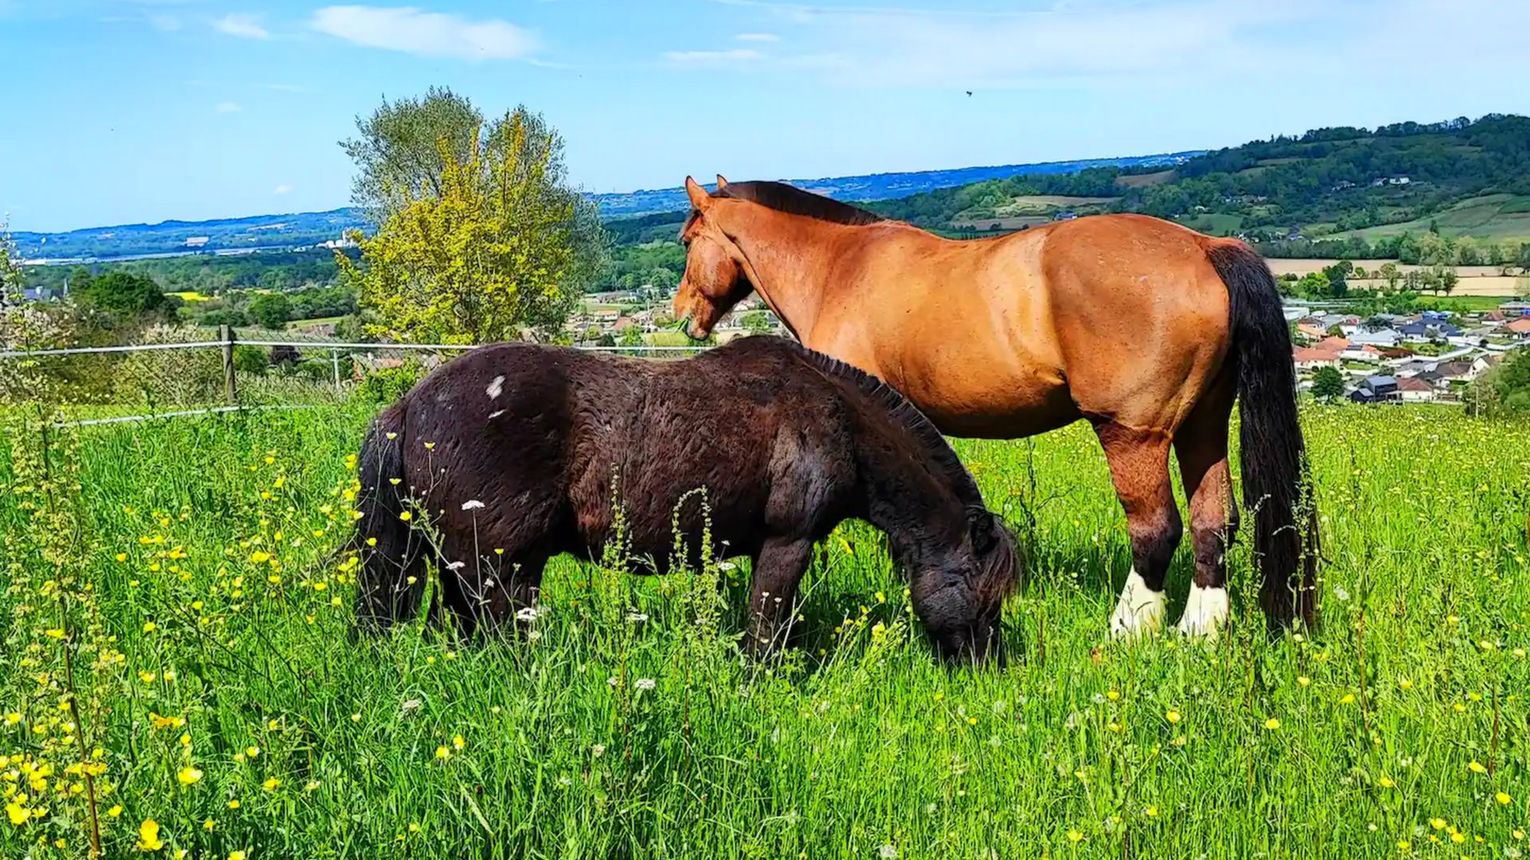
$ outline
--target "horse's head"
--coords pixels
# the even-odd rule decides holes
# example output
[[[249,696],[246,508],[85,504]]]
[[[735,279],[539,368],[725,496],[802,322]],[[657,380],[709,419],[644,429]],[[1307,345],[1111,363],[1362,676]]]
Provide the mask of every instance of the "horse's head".
[[[720,228],[715,217],[708,217],[720,202],[688,176],[685,185],[692,209],[679,237],[687,249],[686,267],[673,301],[675,319],[688,320],[687,332],[697,340],[707,337],[719,320],[752,291],[753,287],[746,272],[742,255],[737,246]],[[724,188],[726,181],[718,175],[718,189]]]
[[[941,560],[933,567],[913,572],[911,590],[915,608],[938,652],[949,661],[981,661],[991,658],[1001,658],[1001,616],[1004,599],[1014,588],[1020,575],[1021,559],[1013,536],[1001,520],[985,508],[975,505],[967,509],[967,530],[960,543],[952,552],[935,556]]]

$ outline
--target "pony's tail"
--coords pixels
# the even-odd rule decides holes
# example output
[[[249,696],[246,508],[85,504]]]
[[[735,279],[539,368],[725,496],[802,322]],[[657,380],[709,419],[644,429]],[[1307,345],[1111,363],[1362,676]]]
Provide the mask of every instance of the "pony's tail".
[[[1253,545],[1262,580],[1261,600],[1268,621],[1278,629],[1299,620],[1310,626],[1315,622],[1318,545],[1317,520],[1296,403],[1296,383],[1291,342],[1275,280],[1262,258],[1242,242],[1222,240],[1208,245],[1208,259],[1226,286],[1230,295],[1232,342],[1237,365],[1240,414],[1241,475],[1244,504],[1254,519]]]
[[[401,516],[405,510],[403,439],[405,407],[401,402],[384,411],[373,421],[360,451],[358,509],[362,516],[357,520],[353,547],[362,555],[356,606],[356,621],[359,632],[382,633],[395,624],[412,618],[419,610],[424,589],[422,544]]]

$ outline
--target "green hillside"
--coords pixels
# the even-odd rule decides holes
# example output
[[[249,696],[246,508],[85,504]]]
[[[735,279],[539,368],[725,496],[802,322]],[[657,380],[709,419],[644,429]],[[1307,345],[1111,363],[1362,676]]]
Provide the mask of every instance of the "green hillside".
[[[1432,233],[1446,239],[1477,239],[1482,263],[1517,261],[1522,241],[1530,241],[1530,117],[1491,114],[1476,121],[1461,119],[1429,124],[1403,123],[1373,129],[1326,128],[1206,153],[1170,170],[1101,167],[1067,175],[1023,176],[980,182],[872,205],[878,212],[934,229],[982,232],[1022,228],[1063,215],[1110,211],[1140,212],[1175,220],[1211,234],[1242,236],[1260,244],[1268,255],[1397,257],[1406,237]],[[1023,207],[1026,223],[1014,214]]]

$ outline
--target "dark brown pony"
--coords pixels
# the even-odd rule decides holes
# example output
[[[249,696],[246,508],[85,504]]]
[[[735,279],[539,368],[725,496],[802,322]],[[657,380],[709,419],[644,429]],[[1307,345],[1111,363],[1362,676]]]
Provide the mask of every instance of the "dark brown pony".
[[[1180,630],[1212,635],[1228,616],[1224,555],[1237,522],[1228,463],[1229,420],[1235,397],[1241,406],[1242,494],[1254,518],[1254,548],[1263,579],[1261,603],[1274,626],[1314,620],[1317,525],[1307,488],[1289,338],[1274,280],[1260,256],[1239,241],[1211,238],[1166,221],[1135,215],[1090,216],[992,239],[955,241],[777,182],[726,183],[720,176],[715,195],[686,179],[692,212],[680,235],[688,248],[687,266],[673,305],[695,338],[705,336],[732,307],[754,290],[802,343],[874,374],[901,391],[944,433],[1004,439],[1034,435],[1086,418],[1096,431],[1128,522],[1134,562],[1109,626],[1115,636],[1161,627],[1165,610],[1164,577],[1183,531],[1167,468],[1170,450],[1176,455],[1189,502],[1196,571]]]
[[[595,558],[616,537],[614,501],[621,505],[628,551],[658,573],[674,566],[672,516],[696,552],[703,529],[702,499],[685,497],[704,487],[714,555],[753,557],[750,646],[760,652],[778,645],[814,545],[846,518],[862,518],[886,533],[894,558],[909,577],[913,605],[942,655],[982,657],[998,651],[1000,608],[1018,573],[1010,532],[986,508],[975,483],[938,431],[901,395],[861,371],[781,338],[755,336],[683,361],[644,361],[536,345],[506,344],[477,349],[437,370],[376,419],[360,451],[361,517],[355,541],[364,551],[357,610],[362,628],[382,629],[419,611],[428,557],[440,570],[440,597],[464,630],[501,623],[532,605],[547,559],[564,551]],[[428,542],[416,525],[426,519],[437,538]]]

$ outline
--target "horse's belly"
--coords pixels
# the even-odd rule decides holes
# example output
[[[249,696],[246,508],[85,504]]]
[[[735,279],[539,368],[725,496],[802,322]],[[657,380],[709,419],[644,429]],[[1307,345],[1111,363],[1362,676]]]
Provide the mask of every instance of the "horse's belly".
[[[1069,424],[1081,417],[1077,407],[1064,384],[1038,379],[1017,379],[989,385],[980,393],[960,398],[933,397],[927,402],[915,402],[945,435],[976,438],[1020,438],[1047,432]]]

